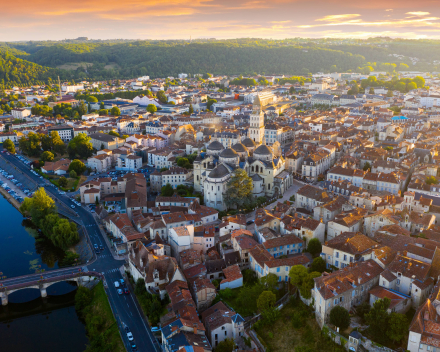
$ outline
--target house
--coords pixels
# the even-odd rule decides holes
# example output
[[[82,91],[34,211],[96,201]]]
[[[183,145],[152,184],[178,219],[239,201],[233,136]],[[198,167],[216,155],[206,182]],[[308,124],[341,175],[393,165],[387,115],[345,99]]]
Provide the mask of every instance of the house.
[[[430,264],[413,259],[403,255],[397,255],[380,276],[380,286],[399,292],[410,297],[412,306],[416,309],[427,298],[434,284],[434,280],[429,276],[431,267]]]
[[[89,135],[91,138],[91,142],[93,146],[94,149],[99,150],[105,149],[112,150],[116,149],[124,145],[125,141],[124,139],[114,136],[102,133],[94,133]]]
[[[152,254],[141,241],[137,241],[130,249],[129,254],[129,265],[130,273],[135,281],[142,278],[145,282],[145,286],[148,292],[152,294],[159,294],[163,298],[167,292],[166,287],[174,281],[185,281],[184,275],[179,267],[175,258],[164,256],[158,257]]]
[[[404,314],[411,308],[411,301],[409,296],[403,294],[380,286],[376,286],[369,291],[370,297],[369,303],[371,308],[375,302],[379,299],[383,299],[387,298],[390,300],[390,304],[387,310],[389,314],[393,312]]]
[[[180,257],[180,252],[192,248],[194,241],[194,225],[185,225],[187,226],[182,226],[170,228],[168,239],[171,247],[172,254],[178,261]]]
[[[54,162],[46,162],[44,166],[42,168],[41,166],[41,171],[46,174],[50,174],[63,175],[67,174],[70,166],[71,160],[67,159],[61,159],[61,160]]]
[[[318,322],[321,326],[328,321],[330,312],[334,306],[341,306],[350,311],[353,306],[357,306],[368,299],[368,293],[370,289],[378,284],[380,275],[383,270],[381,266],[371,259],[366,261],[353,263],[349,266],[334,272],[330,274],[325,272],[319,277],[314,279],[315,284],[312,293],[315,305],[315,316]]]
[[[370,238],[358,232],[345,232],[322,244],[322,250],[321,257],[325,260],[327,268],[334,267],[338,269],[347,267],[352,263],[372,259],[373,249],[378,247],[380,245]]]
[[[157,170],[150,174],[150,183],[151,191],[156,192],[160,192],[161,188],[168,184],[170,184],[175,190],[178,185],[184,185],[189,184],[193,174],[192,170],[190,170],[180,167],[172,167],[169,169],[161,172],[157,171]]]
[[[287,282],[289,279],[288,275],[291,268],[296,265],[302,265],[308,268],[311,262],[311,258],[304,254],[303,253],[285,258],[276,259],[265,249],[263,245],[256,245],[249,253],[250,269],[256,272],[258,279],[271,273],[277,276],[279,282],[283,281]]]
[[[87,166],[91,168],[94,171],[98,173],[106,172],[111,169],[112,163],[112,159],[111,155],[104,152],[105,153],[99,153],[103,151],[99,151],[98,154],[88,158],[87,161]]]
[[[417,310],[409,327],[409,334],[407,350],[411,352],[437,351],[440,347],[440,336],[438,332],[440,316],[440,286],[438,283],[428,298]]]
[[[304,241],[298,237],[294,235],[287,235],[276,238],[270,239],[262,243],[265,249],[266,248],[271,255],[275,258],[282,256],[286,256],[290,254],[294,254],[301,253],[304,248]]]
[[[198,312],[202,312],[210,307],[216,296],[216,289],[215,287],[208,278],[202,278],[198,277],[200,278],[195,279],[191,286],[192,290],[193,298],[197,308]]]
[[[325,191],[319,188],[309,185],[305,185],[298,190],[295,198],[296,208],[302,208],[311,211],[317,206],[324,204],[326,202],[331,200],[329,194]]]
[[[244,320],[241,316],[230,309],[222,302],[220,301],[202,313],[202,321],[206,329],[206,334],[212,346],[216,347],[221,342],[228,338],[235,340],[244,335]]]
[[[228,288],[237,288],[243,286],[243,278],[239,265],[235,264],[236,265],[229,266],[226,268],[222,269],[224,277],[224,278],[220,283],[220,290],[222,290]]]

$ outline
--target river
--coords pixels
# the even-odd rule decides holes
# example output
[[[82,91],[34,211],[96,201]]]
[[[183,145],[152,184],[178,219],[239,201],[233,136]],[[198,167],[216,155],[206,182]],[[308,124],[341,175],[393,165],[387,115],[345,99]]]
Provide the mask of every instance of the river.
[[[0,351],[29,352],[49,352],[53,351],[76,352],[83,352],[88,341],[84,324],[79,320],[74,307],[74,296],[77,287],[65,282],[51,285],[47,290],[48,296],[45,300],[41,298],[39,290],[33,289],[20,290],[8,296],[9,303],[6,307],[0,306]],[[29,221],[24,220],[20,212],[16,209],[4,198],[0,196],[0,277],[7,278],[34,273],[40,270],[48,271],[58,268],[58,263],[64,253],[55,247],[46,239],[40,236],[38,232]]]

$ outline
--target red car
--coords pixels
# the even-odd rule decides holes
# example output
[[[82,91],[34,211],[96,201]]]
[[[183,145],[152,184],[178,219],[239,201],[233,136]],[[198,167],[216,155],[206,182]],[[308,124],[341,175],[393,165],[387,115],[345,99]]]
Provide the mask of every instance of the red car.
[[[124,289],[124,293],[127,294],[131,293],[130,292],[126,286]]]

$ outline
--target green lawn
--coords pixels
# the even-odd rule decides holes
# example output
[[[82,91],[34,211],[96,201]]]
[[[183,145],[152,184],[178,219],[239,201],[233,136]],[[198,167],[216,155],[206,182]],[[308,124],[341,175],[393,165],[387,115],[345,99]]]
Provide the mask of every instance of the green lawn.
[[[327,352],[343,352],[345,349],[331,341],[331,339],[322,335],[311,309],[305,305],[298,299],[291,299],[282,309],[279,316],[273,325],[264,325],[255,329],[261,342],[272,352],[289,352],[294,351],[300,348],[302,352],[310,352],[314,351]]]
[[[91,290],[92,294],[92,301],[90,305],[92,310],[92,316],[100,316],[103,318],[104,324],[98,328],[98,333],[103,334],[105,331],[106,337],[110,342],[114,343],[114,347],[113,351],[117,352],[121,352],[125,351],[124,345],[121,339],[117,323],[112,311],[105,291],[102,282],[101,282]],[[89,326],[94,323],[86,320],[86,325],[89,335],[91,331],[96,331],[96,329]]]

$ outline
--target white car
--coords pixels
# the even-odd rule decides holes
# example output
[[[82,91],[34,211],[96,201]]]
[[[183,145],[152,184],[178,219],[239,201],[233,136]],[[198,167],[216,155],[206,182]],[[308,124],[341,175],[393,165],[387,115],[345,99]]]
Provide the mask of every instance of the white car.
[[[72,203],[71,207],[74,209],[75,207]]]
[[[129,341],[133,341],[134,339],[134,338],[131,332],[127,332],[127,337]]]
[[[118,288],[120,285],[121,284],[117,281],[115,281],[114,284],[115,288]]]

